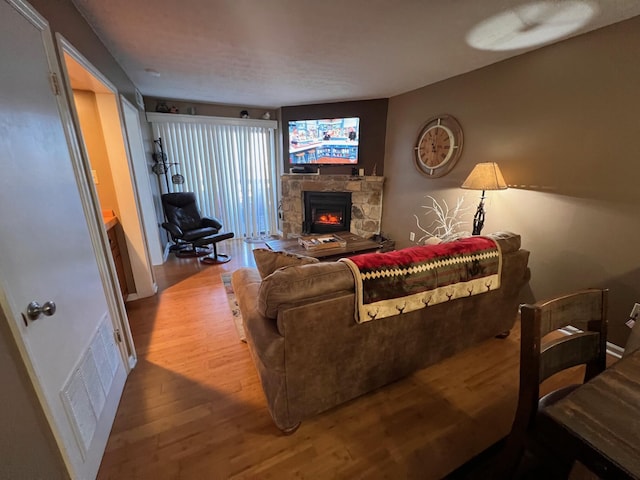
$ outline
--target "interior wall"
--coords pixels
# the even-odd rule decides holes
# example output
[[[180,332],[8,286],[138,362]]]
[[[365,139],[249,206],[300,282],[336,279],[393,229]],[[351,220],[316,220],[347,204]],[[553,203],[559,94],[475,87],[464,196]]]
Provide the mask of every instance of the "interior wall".
[[[112,178],[112,174],[104,136],[102,124],[96,101],[95,92],[74,90],[73,94],[83,138],[90,158],[91,167],[95,172],[98,183],[94,182],[102,210],[113,210],[119,217],[119,208]]]
[[[136,87],[118,63],[75,7],[72,0],[29,0],[30,4],[48,21],[52,32],[61,34],[77,49],[80,54],[108,79],[118,92],[134,105],[137,105],[136,98]],[[151,138],[146,135],[149,127],[146,121],[140,120],[145,142],[145,148],[148,153],[150,164],[148,173],[153,184],[155,177],[151,171],[151,155],[153,148]],[[62,58],[59,63],[63,63]]]
[[[119,207],[119,219],[123,229],[126,244],[126,261],[131,268],[131,272],[124,272],[127,276],[127,283],[135,286],[136,298],[144,298],[155,294],[156,288],[152,273],[152,269],[147,250],[145,237],[135,198],[135,184],[125,145],[125,135],[116,96],[112,94],[96,93],[96,102],[102,125],[106,148],[110,163],[117,200]],[[125,252],[121,253],[125,261]]]
[[[523,247],[530,250],[531,288],[526,300],[540,299],[586,287],[606,287],[610,289],[610,341],[623,347],[629,332],[624,324],[634,303],[640,301],[640,249],[635,247],[640,234],[638,217],[640,165],[640,91],[637,86],[640,75],[640,16],[626,21],[504,61],[500,63],[392,98],[389,102],[385,159],[386,172],[382,228],[400,247],[409,246],[409,232],[417,230],[414,214],[424,219],[425,194],[454,203],[456,198],[464,196],[468,205],[475,209],[480,192],[458,189],[477,162],[496,161],[511,189],[488,193],[484,233],[500,230],[510,230],[521,234]],[[456,168],[440,179],[425,178],[415,168],[413,148],[422,125],[429,117],[443,113],[453,114],[460,122],[464,131],[464,150]],[[468,217],[470,231],[473,209]]]
[[[137,188],[141,219],[143,226],[150,260],[153,265],[161,265],[164,261],[159,232],[160,228],[159,219],[154,208],[153,197],[153,188],[151,184],[151,176],[149,170],[149,157],[145,149],[144,133],[140,127],[141,113],[136,106],[127,101],[124,97],[120,97],[124,123],[129,144],[132,172]],[[153,175],[154,181],[157,176]]]
[[[164,181],[163,178],[159,178],[152,170],[154,164],[153,155],[155,152],[155,147],[151,123],[146,120],[146,110],[141,114],[145,117],[141,122],[141,130],[146,166],[146,173],[148,176],[151,193],[151,202],[154,210],[158,225],[158,234],[163,252],[163,258],[166,246],[169,241],[169,237],[166,231],[161,227],[161,223],[164,222],[164,215],[161,200],[161,192],[160,181]],[[148,100],[145,97],[145,109]],[[140,169],[141,173],[144,170]]]
[[[83,140],[85,144],[92,171],[96,171],[94,181],[101,210],[112,210],[119,219],[124,215],[131,214],[125,209],[122,215],[115,184],[111,158],[109,150],[118,145],[118,141],[109,141],[117,132],[113,132],[114,126],[113,122],[120,127],[118,118],[104,119],[105,99],[107,104],[114,103],[114,94],[99,94],[89,91],[74,90],[73,95]],[[137,293],[137,287],[132,270],[136,257],[130,255],[131,245],[126,240],[126,235],[122,233],[122,228],[118,228],[120,248],[128,291]],[[127,158],[123,151],[112,154],[115,158]],[[122,142],[120,138],[119,145],[122,150]],[[95,178],[99,182],[95,185]]]
[[[136,87],[92,29],[76,9],[71,0],[29,0],[33,7],[48,21],[53,34],[61,34],[97,70],[108,79],[115,89],[132,104],[136,106]],[[147,123],[141,120],[141,126],[144,133],[148,127]],[[149,160],[152,150],[151,141],[146,147],[149,153]],[[150,280],[145,282],[150,286],[149,291],[153,291],[153,282]],[[57,52],[61,64],[65,61],[60,58],[62,52]],[[155,177],[151,171],[149,166],[149,177]],[[151,278],[151,274],[146,276]]]
[[[49,22],[51,31],[55,34],[57,32],[61,34],[99,71],[109,79],[119,92],[135,105],[135,86],[92,29],[76,9],[71,0],[29,0],[30,4]]]
[[[288,172],[291,166],[288,159],[288,149],[289,141],[288,122],[292,120],[301,120],[331,118],[360,117],[359,163],[357,168],[364,168],[366,175],[384,175],[385,169],[385,142],[387,119],[388,99],[377,99],[373,100],[281,107],[281,112],[283,164],[283,171]],[[330,175],[351,174],[351,166],[323,166],[320,170],[320,174]]]

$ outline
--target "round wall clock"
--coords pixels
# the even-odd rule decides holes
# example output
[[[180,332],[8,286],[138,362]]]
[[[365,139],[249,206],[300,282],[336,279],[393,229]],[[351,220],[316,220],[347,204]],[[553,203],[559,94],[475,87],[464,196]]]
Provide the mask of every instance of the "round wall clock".
[[[455,118],[449,115],[439,115],[428,120],[421,131],[414,149],[416,154],[416,165],[419,171],[429,177],[434,178],[440,177],[446,174],[452,169],[462,153],[463,139],[463,134],[461,126]]]

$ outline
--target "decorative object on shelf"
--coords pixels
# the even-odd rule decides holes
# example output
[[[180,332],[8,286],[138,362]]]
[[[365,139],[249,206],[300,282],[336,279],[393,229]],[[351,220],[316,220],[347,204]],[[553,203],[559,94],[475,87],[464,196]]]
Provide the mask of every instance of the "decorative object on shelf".
[[[169,113],[170,110],[166,102],[158,102],[156,106],[156,112],[163,113]]]
[[[462,152],[463,144],[463,131],[458,121],[452,115],[438,115],[428,120],[423,127],[414,148],[416,165],[419,171],[428,177],[433,178],[444,176],[454,167]]]
[[[422,208],[426,209],[425,216],[436,216],[426,228],[421,227],[419,216],[414,214],[416,221],[417,228],[425,233],[416,242],[417,244],[430,243],[439,243],[439,241],[449,241],[462,236],[467,236],[469,232],[461,232],[460,227],[466,223],[463,219],[464,216],[469,214],[470,207],[463,207],[464,196],[457,199],[455,208],[450,209],[445,199],[440,203],[431,195],[425,196],[431,201],[431,205],[423,205]],[[431,239],[437,239],[435,242]]]
[[[177,162],[169,162],[166,154],[164,151],[163,144],[160,136],[158,139],[154,140],[154,144],[158,149],[158,151],[153,153],[152,157],[155,163],[152,167],[152,172],[159,176],[161,175],[165,175],[166,189],[166,193],[171,193],[169,178],[170,171],[172,166],[176,169]],[[176,171],[171,178],[173,183],[180,185],[184,183],[184,177]]]
[[[477,163],[467,178],[461,186],[461,188],[482,191],[481,199],[474,216],[472,235],[480,235],[484,224],[485,216],[484,206],[485,190],[502,190],[508,188],[503,176],[496,162]]]
[[[240,113],[240,118],[246,119],[250,118],[249,116],[249,112],[246,110],[242,110]]]
[[[271,116],[270,112],[266,111],[268,112],[266,112],[262,115],[262,119],[266,120],[270,120]]]
[[[169,113],[176,114],[180,113],[179,112],[179,108],[174,105],[169,109]]]

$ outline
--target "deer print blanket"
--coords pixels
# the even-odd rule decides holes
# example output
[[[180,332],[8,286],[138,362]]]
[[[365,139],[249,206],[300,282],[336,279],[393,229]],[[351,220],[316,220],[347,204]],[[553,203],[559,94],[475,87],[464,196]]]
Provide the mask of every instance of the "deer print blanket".
[[[416,310],[463,297],[484,293],[500,287],[502,256],[498,245],[492,238],[474,236],[440,244],[406,248],[401,250],[383,253],[371,253],[340,259],[350,267],[355,278],[357,304],[355,315],[356,322],[361,323]]]

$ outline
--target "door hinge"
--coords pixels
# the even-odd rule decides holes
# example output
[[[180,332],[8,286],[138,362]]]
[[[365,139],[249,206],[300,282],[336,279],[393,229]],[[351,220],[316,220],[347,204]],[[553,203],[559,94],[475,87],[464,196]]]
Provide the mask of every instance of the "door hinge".
[[[59,80],[56,73],[52,72],[50,72],[50,80],[52,91],[54,95],[59,96],[60,94],[60,87]]]
[[[122,337],[119,329],[115,329],[114,331],[114,335],[118,343],[122,343]]]

